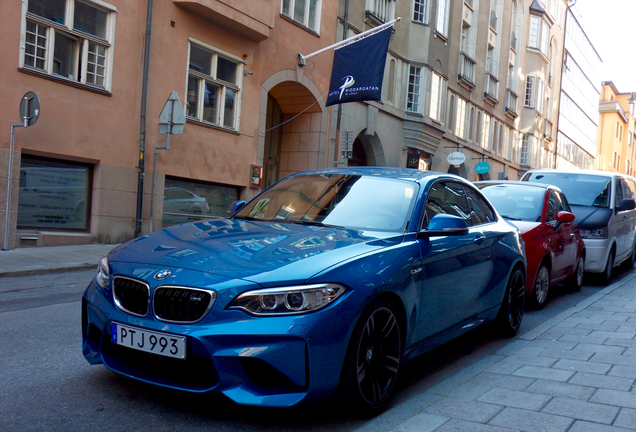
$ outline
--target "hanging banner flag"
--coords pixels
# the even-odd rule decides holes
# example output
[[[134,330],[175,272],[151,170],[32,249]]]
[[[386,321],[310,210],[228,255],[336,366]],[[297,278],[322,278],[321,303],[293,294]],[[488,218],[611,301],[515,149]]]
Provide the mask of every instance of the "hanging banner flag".
[[[392,33],[392,25],[373,34],[336,49],[334,55],[332,72],[326,106],[356,101],[381,100],[381,93],[383,77],[390,37]]]

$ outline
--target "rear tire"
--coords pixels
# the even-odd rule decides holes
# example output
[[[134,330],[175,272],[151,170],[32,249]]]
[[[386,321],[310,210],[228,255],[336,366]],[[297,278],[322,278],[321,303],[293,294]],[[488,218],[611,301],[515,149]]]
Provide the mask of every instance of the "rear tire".
[[[629,258],[622,263],[625,268],[631,270],[636,262],[636,241],[632,247],[632,253]]]
[[[601,283],[604,285],[608,285],[610,283],[613,272],[614,263],[615,257],[615,253],[613,249],[612,249],[609,254],[608,259],[606,263],[606,266],[603,272],[600,276]]]
[[[523,315],[525,303],[525,276],[521,267],[517,266],[513,270],[508,280],[504,296],[497,318],[497,323],[498,327],[503,334],[510,337],[515,335],[520,327]]]
[[[585,260],[583,255],[581,255],[577,263],[577,266],[572,275],[565,283],[566,287],[571,290],[576,292],[580,291],[583,284],[584,275],[585,269]]]
[[[400,370],[403,350],[402,341],[402,330],[397,310],[393,304],[384,300],[375,300],[365,311],[361,316],[351,337],[349,344],[341,378],[342,392],[345,402],[361,415],[373,415],[379,413],[386,405],[393,395]]]
[[[545,305],[548,295],[551,283],[550,278],[550,271],[548,267],[545,263],[541,263],[535,279],[533,291],[529,297],[530,305],[535,309],[542,309]]]

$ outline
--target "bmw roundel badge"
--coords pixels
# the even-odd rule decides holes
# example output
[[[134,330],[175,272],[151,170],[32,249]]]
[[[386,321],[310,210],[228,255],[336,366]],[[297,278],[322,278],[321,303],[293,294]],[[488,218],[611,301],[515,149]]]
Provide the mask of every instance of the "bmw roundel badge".
[[[162,280],[170,276],[171,272],[170,270],[162,270],[155,274],[154,278],[157,280]]]

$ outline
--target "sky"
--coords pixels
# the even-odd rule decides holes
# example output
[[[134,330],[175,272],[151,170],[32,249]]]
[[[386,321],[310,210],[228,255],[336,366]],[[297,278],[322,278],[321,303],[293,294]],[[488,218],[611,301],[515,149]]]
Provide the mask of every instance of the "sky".
[[[571,7],[572,11],[603,61],[603,66],[599,74],[601,81],[613,81],[620,93],[627,93],[636,92],[636,60],[633,53],[634,32],[636,17],[636,0],[577,0],[575,5]]]

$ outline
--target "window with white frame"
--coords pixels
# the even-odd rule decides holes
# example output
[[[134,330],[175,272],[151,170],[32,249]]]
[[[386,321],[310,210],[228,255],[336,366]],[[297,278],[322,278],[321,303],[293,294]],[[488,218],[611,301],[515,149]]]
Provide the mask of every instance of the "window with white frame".
[[[409,72],[409,80],[406,111],[417,113],[421,113],[421,101],[422,79],[422,68],[418,66],[411,65]]]
[[[524,107],[534,108],[535,98],[534,99],[535,85],[536,77],[532,76],[527,76],[526,79],[525,93],[524,102]]]
[[[191,41],[189,55],[189,68],[187,88],[186,115],[199,121],[238,131],[241,83],[243,64],[239,59],[209,46]]]
[[[428,23],[427,12],[428,0],[414,0],[413,21],[425,24]]]
[[[101,1],[97,3],[89,0],[28,0],[25,11],[22,39],[23,52],[20,61],[20,67],[37,70],[46,74],[72,81],[109,90],[112,70],[112,41],[114,32],[116,8]]]
[[[465,99],[458,98],[456,103],[455,130],[455,135],[459,137],[466,138],[466,111],[467,105]]]
[[[540,50],[544,54],[546,55],[549,41],[549,26],[542,17],[533,15],[530,18],[529,45],[529,47]]]
[[[322,0],[281,0],[281,14],[287,17],[309,29],[319,34],[320,27],[321,9]]]
[[[431,119],[441,122],[442,120],[441,116],[443,112],[442,108],[443,96],[443,78],[438,74],[432,71],[431,84],[431,93],[430,108],[429,115]]]
[[[536,109],[539,113],[543,114],[544,110],[544,83],[542,80],[538,80],[537,89]]]
[[[532,136],[525,133],[522,137],[521,146],[520,165],[529,165],[530,161],[532,142]]]
[[[480,143],[482,148],[486,149],[490,149],[490,130],[491,116],[484,113],[483,118],[481,134],[481,141]]]
[[[447,36],[448,18],[448,0],[438,0],[437,5],[436,31],[443,36]]]

